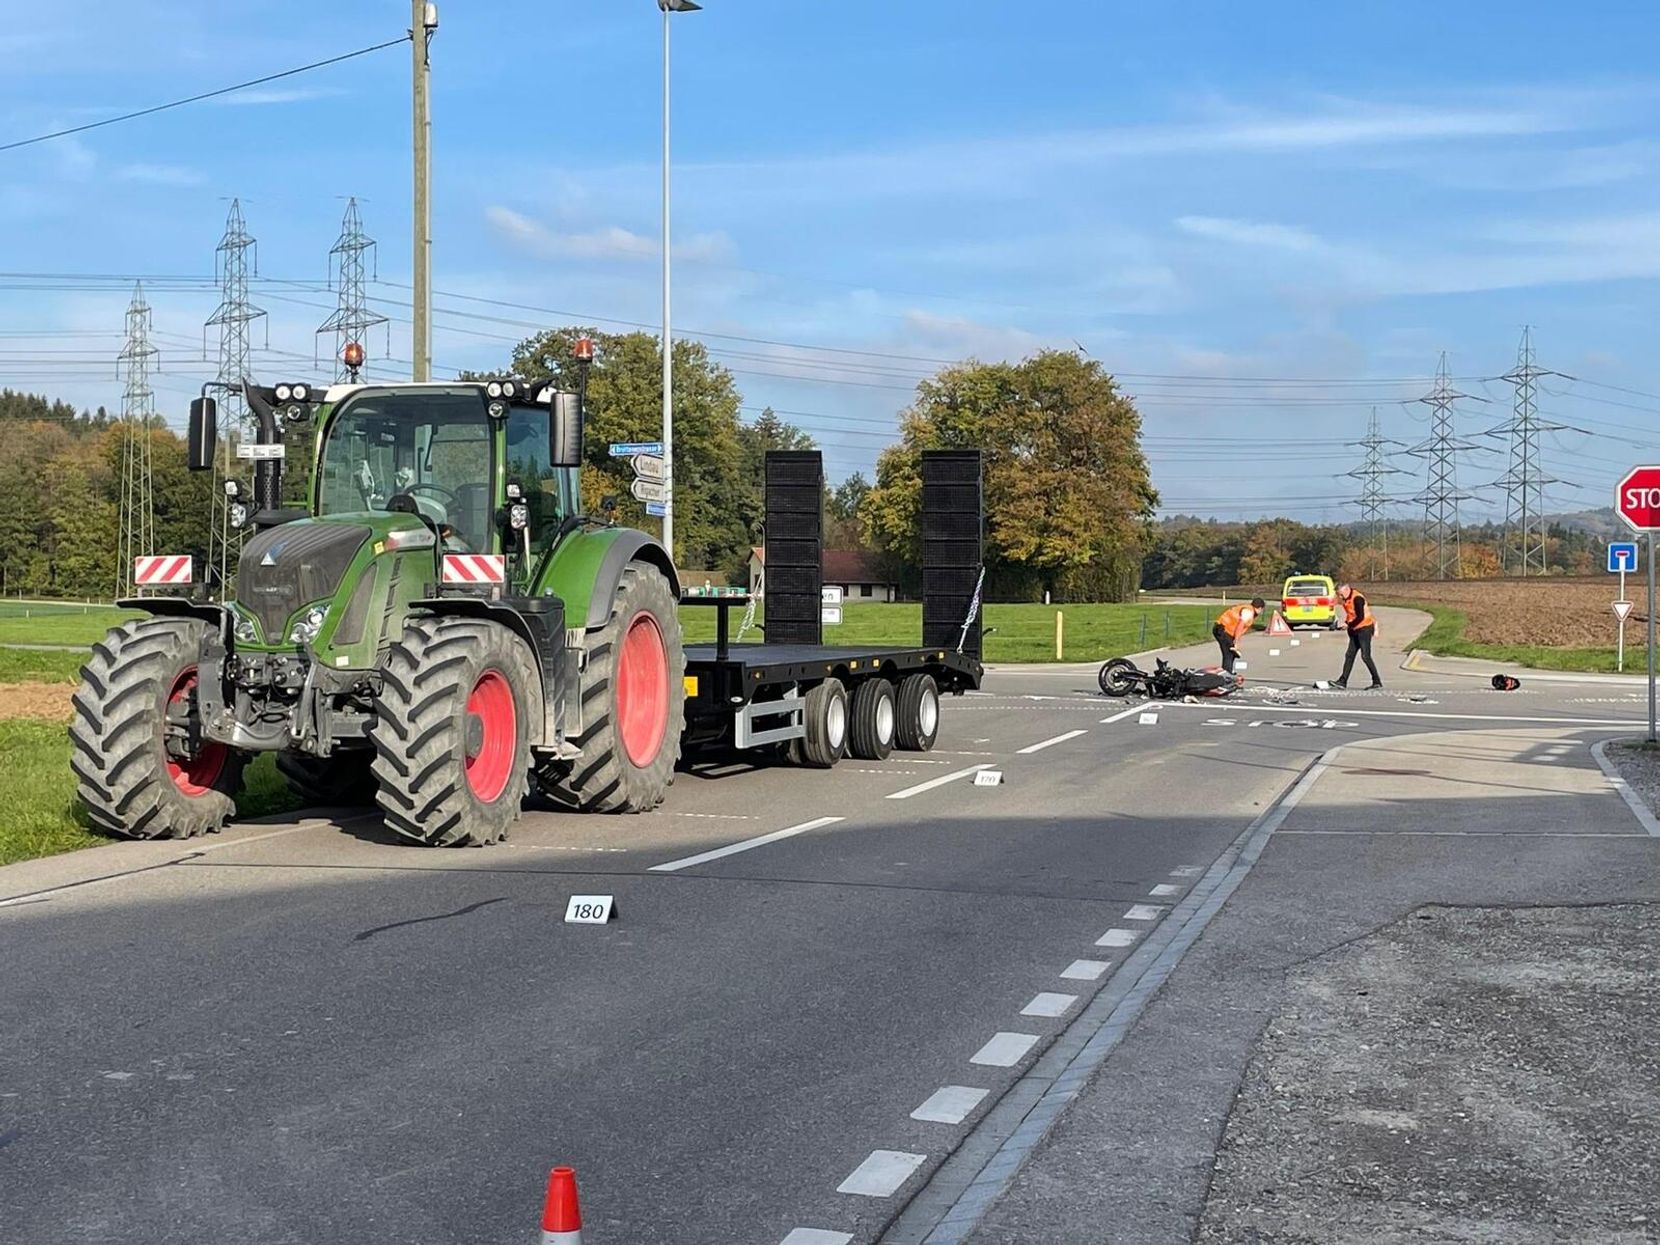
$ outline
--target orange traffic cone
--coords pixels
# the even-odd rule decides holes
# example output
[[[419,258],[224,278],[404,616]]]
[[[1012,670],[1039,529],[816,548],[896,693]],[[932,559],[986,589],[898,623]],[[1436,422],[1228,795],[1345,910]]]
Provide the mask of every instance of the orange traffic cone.
[[[541,1245],[581,1245],[581,1219],[574,1168],[562,1166],[552,1169],[549,1176],[542,1219]]]

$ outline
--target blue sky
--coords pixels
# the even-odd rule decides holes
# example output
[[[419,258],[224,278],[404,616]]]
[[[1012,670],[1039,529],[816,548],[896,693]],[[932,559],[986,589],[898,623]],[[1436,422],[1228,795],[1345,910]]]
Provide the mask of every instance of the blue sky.
[[[1156,481],[1172,508],[1233,516],[1285,510],[1310,519],[1338,517],[1371,405],[1388,435],[1412,443],[1426,435],[1421,395],[1443,349],[1467,394],[1459,428],[1472,434],[1503,422],[1520,327],[1533,324],[1540,363],[1577,379],[1547,379],[1540,406],[1572,430],[1545,435],[1555,506],[1602,504],[1621,466],[1644,456],[1660,405],[1655,345],[1660,254],[1660,78],[1650,65],[1660,14],[1651,4],[1113,5],[1067,0],[1032,6],[926,0],[714,0],[675,23],[676,328],[706,336],[755,409],[769,402],[821,438],[833,476],[871,465],[915,381],[942,360],[1077,345],[1119,372],[1143,408]],[[408,358],[408,49],[398,48],[256,91],[0,156],[0,272],[113,278],[0,277],[0,383],[115,405],[113,365],[129,276],[147,274],[164,361],[158,400],[173,412],[204,374],[201,325],[216,301],[206,284],[230,195],[240,196],[260,250],[261,376],[311,367],[314,328],[329,312],[326,257],[349,194],[380,244],[378,307],[393,316],[387,372]],[[651,0],[447,2],[434,48],[435,358],[443,368],[490,367],[527,331],[576,318],[656,325],[660,18]],[[409,20],[400,1],[62,0],[11,15],[0,37],[0,143],[286,68],[399,35]],[[1460,483],[1483,485],[1505,469],[1499,452],[1463,464]]]

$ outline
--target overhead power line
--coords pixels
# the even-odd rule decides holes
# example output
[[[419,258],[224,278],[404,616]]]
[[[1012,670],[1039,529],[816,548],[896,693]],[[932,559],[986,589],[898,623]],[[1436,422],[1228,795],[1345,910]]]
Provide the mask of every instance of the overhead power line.
[[[407,33],[399,38],[258,78],[101,120],[0,144],[1,153],[129,121],[299,75],[367,55],[410,41],[411,36]]]

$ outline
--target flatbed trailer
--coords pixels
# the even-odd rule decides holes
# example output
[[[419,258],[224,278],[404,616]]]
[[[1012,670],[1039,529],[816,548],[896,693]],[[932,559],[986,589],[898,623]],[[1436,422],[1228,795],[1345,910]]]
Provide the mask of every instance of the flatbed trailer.
[[[750,593],[682,597],[681,605],[716,609],[716,641],[686,645],[684,749],[770,750],[803,765],[826,768],[844,755],[881,760],[893,750],[931,750],[939,731],[939,698],[978,689],[982,678],[980,596],[983,585],[981,464],[978,450],[927,451],[921,455],[922,641],[916,647],[824,644],[821,619],[823,462],[818,451],[773,451],[766,455],[765,641],[745,644],[732,638],[731,610],[755,604]]]

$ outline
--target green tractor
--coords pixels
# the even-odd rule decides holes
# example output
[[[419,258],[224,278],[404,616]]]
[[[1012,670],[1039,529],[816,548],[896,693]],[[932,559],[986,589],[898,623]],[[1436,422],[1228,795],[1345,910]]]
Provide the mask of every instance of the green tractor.
[[[680,755],[685,657],[677,609],[680,585],[669,554],[654,538],[581,511],[582,398],[539,382],[503,379],[431,384],[342,383],[320,392],[303,384],[239,387],[258,424],[253,497],[227,483],[229,522],[246,527],[232,601],[159,595],[121,602],[148,615],[113,629],[93,650],[74,700],[72,767],[94,826],[131,838],[188,837],[220,829],[232,812],[244,769],[257,752],[274,752],[285,778],[312,804],[377,801],[391,830],[422,845],[493,844],[518,816],[530,784],[569,808],[614,812],[648,811],[663,801]],[[284,429],[311,443],[311,481],[304,507],[281,508]],[[190,468],[212,468],[218,408],[207,387],[190,409]],[[592,348],[578,342],[579,377]]]

